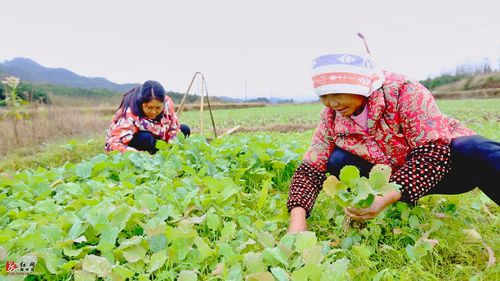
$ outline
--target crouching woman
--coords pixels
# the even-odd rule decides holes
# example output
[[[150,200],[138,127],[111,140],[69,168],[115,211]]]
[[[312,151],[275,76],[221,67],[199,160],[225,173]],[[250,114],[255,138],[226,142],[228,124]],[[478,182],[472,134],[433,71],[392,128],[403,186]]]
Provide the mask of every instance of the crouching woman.
[[[157,153],[156,144],[157,140],[163,140],[167,142],[175,138],[180,130],[186,138],[190,135],[190,128],[186,125],[179,125],[179,121],[174,109],[174,104],[172,100],[165,92],[164,88],[159,82],[149,80],[125,93],[118,109],[107,132],[105,148],[108,152],[116,150],[121,152],[130,151],[146,151],[152,154]]]

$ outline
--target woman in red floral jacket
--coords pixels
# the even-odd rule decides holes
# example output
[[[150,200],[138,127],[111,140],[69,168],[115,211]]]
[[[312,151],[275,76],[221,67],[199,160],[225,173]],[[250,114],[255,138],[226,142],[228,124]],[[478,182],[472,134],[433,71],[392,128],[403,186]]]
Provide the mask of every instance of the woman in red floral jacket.
[[[341,168],[347,165],[356,165],[360,170],[361,175],[367,176],[373,164],[388,164],[392,169],[391,181],[401,185],[400,191],[395,191],[383,196],[377,196],[371,207],[363,209],[346,208],[346,213],[355,219],[361,220],[373,218],[387,206],[399,200],[414,204],[421,197],[427,194],[456,194],[468,191],[478,187],[498,204],[500,200],[497,190],[496,178],[500,173],[500,143],[479,136],[453,119],[440,112],[431,93],[420,83],[410,80],[404,76],[379,70],[373,63],[366,48],[365,52],[336,53],[319,57],[314,61],[313,72],[313,85],[316,93],[325,107],[321,115],[321,120],[314,134],[311,145],[292,179],[287,206],[291,214],[289,232],[306,231],[306,220],[322,187],[326,172],[338,176]]]
[[[179,130],[187,137],[190,133],[190,128],[186,125],[179,125],[178,119],[174,109],[173,101],[166,94],[162,85],[155,81],[147,81],[141,85],[136,87],[124,94],[122,101],[113,119],[110,127],[107,132],[105,148],[108,151],[116,150],[121,152],[130,151],[146,151],[152,154],[156,153],[156,141],[160,139],[168,142],[175,137]]]

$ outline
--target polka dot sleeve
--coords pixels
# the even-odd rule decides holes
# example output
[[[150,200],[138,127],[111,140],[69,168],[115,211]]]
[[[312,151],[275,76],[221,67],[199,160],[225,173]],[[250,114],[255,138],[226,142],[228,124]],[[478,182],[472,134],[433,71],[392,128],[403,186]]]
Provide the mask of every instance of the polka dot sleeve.
[[[289,212],[296,207],[303,207],[306,211],[306,216],[309,217],[311,210],[321,189],[323,183],[326,178],[325,172],[322,172],[316,168],[307,164],[302,163],[297,169],[293,175],[289,191],[287,206]]]
[[[411,204],[415,204],[417,200],[426,194],[440,181],[441,181],[450,170],[450,146],[434,143],[423,145],[417,147],[411,151],[405,164],[391,176],[391,181],[400,184],[402,196],[400,200]]]

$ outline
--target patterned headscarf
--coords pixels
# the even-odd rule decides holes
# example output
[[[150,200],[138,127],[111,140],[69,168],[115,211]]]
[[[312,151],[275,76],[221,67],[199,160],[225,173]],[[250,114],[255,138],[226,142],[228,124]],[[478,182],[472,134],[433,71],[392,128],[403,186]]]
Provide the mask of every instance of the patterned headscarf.
[[[365,40],[363,35],[358,33],[354,41],[354,47],[347,50],[342,51],[320,56],[313,61],[313,75],[312,80],[315,93],[319,96],[336,93],[355,94],[362,95],[368,97],[376,90],[382,86],[385,78],[381,70],[373,62]]]

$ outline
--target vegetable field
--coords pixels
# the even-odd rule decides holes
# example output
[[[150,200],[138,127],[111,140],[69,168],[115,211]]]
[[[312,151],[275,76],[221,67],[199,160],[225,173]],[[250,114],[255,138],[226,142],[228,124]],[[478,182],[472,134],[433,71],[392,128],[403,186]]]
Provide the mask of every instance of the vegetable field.
[[[322,191],[308,222],[310,232],[287,235],[288,213],[285,206],[290,180],[310,142],[312,130],[301,133],[256,132],[228,135],[207,143],[204,137],[195,135],[187,139],[179,138],[169,144],[161,142],[157,155],[142,153],[108,154],[92,153],[84,160],[48,168],[36,167],[0,174],[0,241],[1,279],[58,280],[373,280],[499,280],[500,266],[496,260],[500,255],[500,231],[499,208],[478,190],[458,196],[429,196],[421,199],[415,208],[399,202],[360,229],[345,227],[343,208]],[[321,106],[310,105],[215,111],[215,117],[220,127],[302,124],[313,127],[317,123]],[[500,99],[467,101],[439,101],[442,111],[459,119],[482,135],[496,140],[500,139],[499,111]],[[36,265],[30,275],[14,275],[7,272],[6,262],[19,260],[27,255],[37,257]],[[182,115],[187,124],[198,124],[198,113],[187,112]],[[208,135],[209,119],[207,114],[205,129]]]

